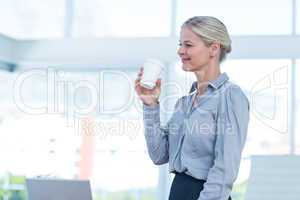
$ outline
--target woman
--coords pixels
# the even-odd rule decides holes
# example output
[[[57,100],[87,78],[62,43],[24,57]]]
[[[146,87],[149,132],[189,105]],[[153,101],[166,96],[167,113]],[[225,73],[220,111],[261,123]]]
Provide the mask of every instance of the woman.
[[[231,41],[225,25],[215,17],[200,17],[190,18],[182,25],[178,53],[182,63],[182,70],[195,73],[197,80],[192,86],[190,94],[182,97],[177,101],[173,115],[164,129],[160,125],[160,106],[158,100],[160,94],[161,80],[157,81],[155,88],[151,90],[141,87],[140,82],[143,72],[142,67],[136,81],[135,90],[143,103],[145,134],[149,155],[153,162],[158,165],[168,163],[170,172],[175,174],[168,200],[229,200],[232,186],[237,176],[243,148],[245,143],[249,118],[249,104],[246,97],[238,86],[230,82],[227,73],[220,73],[220,64],[231,50]]]

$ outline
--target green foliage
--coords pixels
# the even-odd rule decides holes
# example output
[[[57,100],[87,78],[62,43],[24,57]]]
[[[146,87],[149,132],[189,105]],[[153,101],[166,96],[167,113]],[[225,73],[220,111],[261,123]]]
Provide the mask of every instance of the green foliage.
[[[9,200],[25,200],[27,199],[26,194],[24,190],[20,191],[16,190],[9,190],[4,188],[5,183],[5,179],[2,177],[0,180],[0,200],[2,200],[5,198],[3,197],[8,197]],[[8,181],[9,185],[19,185],[24,186],[25,182],[25,177],[23,176],[15,176],[10,174],[6,174],[7,177],[8,175]]]
[[[24,185],[25,183],[25,177],[23,176],[15,176],[11,175],[10,178],[10,180],[9,180],[11,184],[13,184]]]

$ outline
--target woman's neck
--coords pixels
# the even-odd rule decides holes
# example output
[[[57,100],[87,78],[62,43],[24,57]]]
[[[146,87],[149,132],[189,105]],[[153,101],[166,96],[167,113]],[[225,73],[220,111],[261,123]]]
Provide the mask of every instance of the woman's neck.
[[[198,94],[203,94],[205,91],[209,83],[209,81],[215,80],[221,73],[220,68],[219,66],[210,66],[203,70],[197,71],[195,73],[197,80],[197,84]]]

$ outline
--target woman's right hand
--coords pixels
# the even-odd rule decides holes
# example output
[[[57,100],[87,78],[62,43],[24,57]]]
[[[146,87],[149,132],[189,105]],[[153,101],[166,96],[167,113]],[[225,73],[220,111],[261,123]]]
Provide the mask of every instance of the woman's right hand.
[[[154,106],[158,104],[158,100],[161,90],[161,79],[158,79],[156,83],[156,86],[152,89],[148,89],[144,87],[142,87],[140,83],[143,73],[143,68],[140,68],[137,79],[135,81],[135,90],[141,101],[145,104],[149,106]]]

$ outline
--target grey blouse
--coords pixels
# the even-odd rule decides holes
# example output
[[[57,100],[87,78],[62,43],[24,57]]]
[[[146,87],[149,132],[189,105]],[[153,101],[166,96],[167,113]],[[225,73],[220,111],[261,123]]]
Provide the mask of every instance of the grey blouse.
[[[169,121],[165,127],[160,126],[160,105],[153,107],[143,104],[145,136],[149,155],[153,162],[158,165],[168,163],[170,172],[183,172],[194,177],[194,178],[207,180],[199,196],[199,200],[228,200],[234,182],[238,173],[241,158],[241,154],[246,140],[249,117],[249,103],[247,98],[239,87],[229,81],[226,73],[222,73],[218,78],[210,82],[208,87],[205,93],[199,97],[196,95],[197,91],[192,92],[188,95],[180,98],[175,105],[174,111]],[[192,106],[195,97],[197,104]]]

